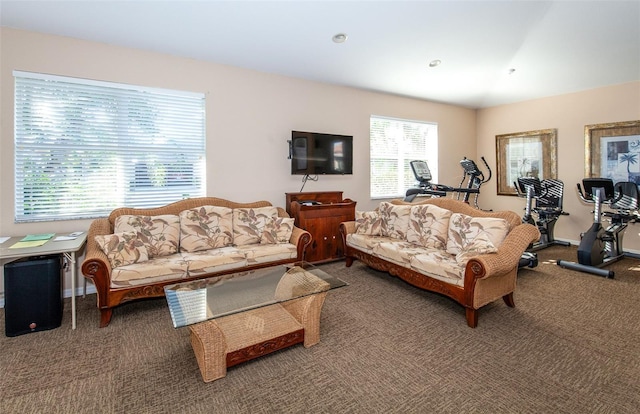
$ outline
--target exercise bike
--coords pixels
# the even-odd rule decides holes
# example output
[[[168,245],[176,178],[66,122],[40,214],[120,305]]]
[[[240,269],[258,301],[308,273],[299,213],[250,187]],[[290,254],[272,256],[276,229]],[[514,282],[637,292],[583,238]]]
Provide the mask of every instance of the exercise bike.
[[[640,259],[640,255],[623,251],[623,236],[628,224],[640,221],[638,213],[640,195],[637,184],[632,182],[620,182],[614,185],[612,179],[602,178],[584,178],[583,182],[584,192],[581,186],[577,184],[579,196],[584,202],[595,204],[594,221],[590,228],[585,233],[581,234],[581,241],[578,248],[578,263],[558,259],[557,264],[562,267],[614,279],[614,271],[601,268],[625,257]],[[602,225],[602,216],[608,217],[611,223],[605,230]],[[602,205],[608,205],[612,211],[602,211]]]
[[[526,251],[532,252],[546,248],[555,245],[570,246],[569,242],[554,239],[554,230],[556,222],[561,215],[570,215],[563,211],[563,191],[564,185],[562,181],[554,179],[547,179],[541,180],[535,177],[520,177],[514,184],[519,197],[526,197],[525,211],[522,221],[536,226],[541,234],[540,240],[532,244]],[[537,218],[532,217],[535,214]]]

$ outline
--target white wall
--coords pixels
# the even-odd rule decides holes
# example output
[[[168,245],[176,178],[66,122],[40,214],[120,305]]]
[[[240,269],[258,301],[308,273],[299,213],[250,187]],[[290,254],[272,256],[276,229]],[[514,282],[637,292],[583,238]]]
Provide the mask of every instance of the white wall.
[[[372,209],[379,201],[369,199],[369,117],[376,115],[434,122],[439,125],[440,182],[457,184],[461,178],[460,158],[476,158],[476,110],[307,81],[162,54],[6,28],[0,28],[0,184],[3,194],[0,200],[0,235],[17,235],[42,232],[68,232],[88,229],[88,220],[17,224],[13,222],[14,197],[13,170],[13,70],[27,71],[205,93],[207,117],[207,194],[236,201],[252,201],[264,199],[284,208],[285,192],[298,192],[302,184],[300,176],[291,176],[287,143],[292,130],[306,130],[350,135],[354,136],[354,175],[321,177],[318,182],[308,182],[303,190],[343,190],[344,196],[358,202],[357,209]]]

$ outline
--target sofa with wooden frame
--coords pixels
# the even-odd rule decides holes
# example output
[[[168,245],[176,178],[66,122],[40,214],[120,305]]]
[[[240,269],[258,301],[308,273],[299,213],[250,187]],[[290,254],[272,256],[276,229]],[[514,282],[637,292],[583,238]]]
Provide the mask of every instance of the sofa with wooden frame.
[[[294,221],[285,210],[266,201],[239,203],[215,197],[203,197],[181,200],[158,208],[140,209],[123,207],[113,210],[108,217],[96,219],[91,223],[88,233],[85,259],[82,264],[82,275],[94,283],[97,293],[97,306],[100,311],[100,326],[105,327],[110,323],[114,308],[126,302],[140,299],[164,296],[164,286],[171,284],[206,278],[282,264],[303,261],[306,246],[312,241],[310,233],[294,226]]]
[[[513,295],[515,289],[520,257],[530,244],[540,239],[540,233],[535,226],[523,223],[520,217],[513,211],[486,212],[451,198],[429,198],[413,203],[397,200],[381,203],[375,211],[356,212],[356,221],[341,223],[341,231],[345,247],[346,267],[350,267],[355,260],[359,260],[371,267],[398,277],[416,287],[444,295],[456,301],[465,308],[468,327],[476,328],[478,321],[478,309],[500,298],[510,307],[515,306]]]

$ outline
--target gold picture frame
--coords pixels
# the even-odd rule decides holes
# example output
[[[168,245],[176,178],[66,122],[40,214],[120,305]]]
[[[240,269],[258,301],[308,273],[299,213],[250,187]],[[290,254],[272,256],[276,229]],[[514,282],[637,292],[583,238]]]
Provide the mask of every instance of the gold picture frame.
[[[631,121],[597,124],[585,126],[585,177],[589,178],[594,177],[611,178],[614,182],[631,181],[640,184],[640,120]]]
[[[496,137],[497,183],[497,195],[518,196],[514,184],[518,177],[536,177],[542,179],[557,179],[557,128],[498,135]]]

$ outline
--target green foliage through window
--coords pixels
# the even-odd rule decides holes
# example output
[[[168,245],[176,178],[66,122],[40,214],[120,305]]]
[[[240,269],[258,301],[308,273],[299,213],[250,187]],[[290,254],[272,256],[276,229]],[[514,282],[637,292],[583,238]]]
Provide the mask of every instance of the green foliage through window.
[[[107,215],[113,209],[120,206],[147,208],[161,205],[184,198],[204,195],[205,159],[205,115],[203,94],[145,88],[134,86],[14,71],[15,82],[15,222],[89,218]]]

